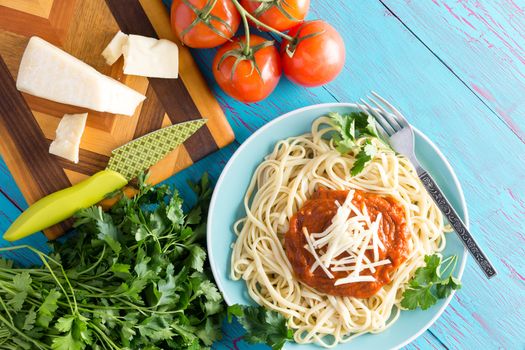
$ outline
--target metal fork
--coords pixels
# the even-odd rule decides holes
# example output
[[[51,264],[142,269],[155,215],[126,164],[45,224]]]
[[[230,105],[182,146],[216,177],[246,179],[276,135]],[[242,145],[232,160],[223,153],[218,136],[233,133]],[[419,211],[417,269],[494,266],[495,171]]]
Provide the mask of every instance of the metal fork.
[[[413,164],[420,179],[427,190],[442,212],[446,217],[460,238],[462,242],[469,251],[483,271],[487,278],[491,278],[497,274],[495,269],[474,239],[452,206],[431,176],[421,165],[417,159],[414,150],[414,131],[403,115],[393,106],[387,101],[376,93],[372,93],[377,100],[371,97],[367,97],[374,107],[361,98],[362,105],[357,105],[363,112],[374,117],[377,122],[377,130],[386,137],[394,150],[408,158]]]

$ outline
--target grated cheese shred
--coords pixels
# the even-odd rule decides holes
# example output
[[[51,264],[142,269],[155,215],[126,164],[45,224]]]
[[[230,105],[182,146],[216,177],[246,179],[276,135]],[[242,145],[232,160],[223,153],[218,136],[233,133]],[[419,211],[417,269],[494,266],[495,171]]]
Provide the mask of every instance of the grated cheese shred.
[[[369,269],[372,273],[376,271],[376,267],[391,264],[389,259],[379,260],[379,252],[386,249],[379,237],[379,230],[382,220],[381,212],[377,215],[376,219],[372,222],[365,204],[360,210],[352,202],[355,191],[351,190],[342,204],[336,201],[337,211],[330,224],[323,232],[311,233],[303,226],[303,230],[307,243],[305,247],[315,259],[315,263],[311,267],[310,271],[313,272],[320,267],[329,279],[335,278],[332,272],[350,271],[349,276],[334,280],[334,286],[351,283],[366,282],[374,282],[375,278],[370,275],[365,275],[361,273]],[[367,250],[372,250],[373,259],[371,260],[366,254]]]

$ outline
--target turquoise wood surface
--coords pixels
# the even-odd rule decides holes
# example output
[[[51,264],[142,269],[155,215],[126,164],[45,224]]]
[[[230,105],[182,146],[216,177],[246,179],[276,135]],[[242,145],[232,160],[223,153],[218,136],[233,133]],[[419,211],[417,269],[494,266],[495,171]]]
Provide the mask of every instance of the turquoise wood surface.
[[[236,143],[206,158],[168,181],[178,186],[186,197],[192,198],[186,189],[186,179],[197,179],[205,170],[216,179],[232,152],[255,130],[268,121],[295,108],[320,102],[355,101],[374,89],[397,105],[414,124],[435,142],[452,164],[461,182],[469,208],[472,231],[495,264],[500,274],[490,282],[485,279],[472,260],[468,261],[463,280],[464,286],[439,320],[406,349],[525,349],[525,343],[525,258],[525,118],[525,1],[501,0],[488,1],[424,0],[408,0],[332,1],[312,0],[311,18],[323,18],[333,24],[343,35],[347,48],[347,59],[343,73],[333,82],[324,87],[311,89],[298,88],[283,78],[272,96],[261,103],[246,105],[236,102],[221,92],[214,82],[210,69],[214,50],[194,51],[194,56],[227,115],[237,137]],[[4,163],[0,161],[0,232],[4,231],[26,205]],[[264,346],[249,346],[240,341],[241,328],[236,324],[225,326],[225,336],[215,349],[264,349]],[[45,238],[40,233],[26,240],[40,248],[45,247]],[[28,264],[33,257],[18,254],[12,258]]]

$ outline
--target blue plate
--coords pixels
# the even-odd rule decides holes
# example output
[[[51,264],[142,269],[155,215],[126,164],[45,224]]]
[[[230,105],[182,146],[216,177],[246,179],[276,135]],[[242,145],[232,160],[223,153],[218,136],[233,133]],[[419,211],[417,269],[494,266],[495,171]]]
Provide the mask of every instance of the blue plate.
[[[345,103],[332,103],[315,105],[299,109],[278,117],[261,128],[245,141],[227,163],[218,181],[211,201],[207,226],[207,239],[209,260],[217,284],[228,304],[255,304],[248,294],[244,280],[234,281],[229,278],[230,272],[231,245],[235,239],[233,223],[245,215],[242,204],[244,195],[255,169],[263,159],[273,148],[275,143],[279,140],[309,132],[313,120],[328,112],[346,113],[357,110],[355,104]],[[380,334],[367,334],[357,338],[349,343],[341,344],[333,349],[386,349],[399,348],[411,342],[431,326],[444,310],[453,296],[440,301],[434,306],[424,311],[403,311],[397,321],[389,328]],[[462,189],[449,163],[433,143],[421,132],[415,129],[416,154],[421,163],[432,175],[468,227],[468,215]],[[462,276],[468,254],[456,234],[450,232],[447,236],[447,243],[444,255],[458,254],[460,262],[458,276]],[[318,350],[322,347],[313,344],[301,345],[291,342],[286,345],[286,349]]]

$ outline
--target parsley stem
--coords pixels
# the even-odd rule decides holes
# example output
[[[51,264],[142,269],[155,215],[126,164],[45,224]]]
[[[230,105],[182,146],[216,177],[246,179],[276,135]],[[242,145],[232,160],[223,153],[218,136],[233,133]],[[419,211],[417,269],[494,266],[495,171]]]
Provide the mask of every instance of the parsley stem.
[[[79,280],[86,281],[91,281],[96,279],[100,279],[100,278],[105,276],[111,273],[111,271],[109,270],[107,270],[102,273],[95,275],[87,277],[88,276],[80,278]]]
[[[450,272],[449,275],[451,275],[455,268],[457,263],[457,256],[455,255],[451,256],[450,256],[446,259],[439,265],[444,266],[442,265],[446,263],[446,266],[443,268],[441,269],[440,267],[440,277],[441,277],[448,271],[450,266],[453,265],[449,272]]]
[[[88,268],[83,271],[79,272],[78,275],[81,275],[91,271],[97,267],[105,256],[106,249],[106,245],[104,245],[101,253],[100,256],[96,262]]]
[[[65,296],[67,300],[70,304],[70,307],[74,315],[78,314],[78,307],[76,301],[75,295],[75,291],[71,285],[65,271],[62,266],[63,265],[60,265],[62,272],[63,275],[69,287],[72,294],[72,298],[74,303],[74,309],[69,297],[68,294],[63,286],[60,282],[46,259],[47,256],[44,254],[39,252],[38,254],[41,260],[51,274],[53,278],[64,293]]]
[[[0,329],[0,339],[9,337],[10,336],[10,332],[8,330],[4,329]],[[1,341],[0,344],[2,344]]]
[[[120,349],[103,331],[94,324],[92,323],[90,323],[90,327],[96,331],[105,341],[115,349]]]
[[[14,324],[13,318],[12,318],[11,314],[8,309],[7,306],[3,300],[3,299],[0,295],[0,302],[5,311],[11,322],[11,324]]]
[[[91,304],[81,304],[78,309],[85,312],[92,312],[95,310],[138,310],[136,311],[142,310],[143,315],[152,314],[161,314],[165,315],[183,313],[183,310],[162,311],[156,310],[156,307],[145,307],[138,305],[130,304],[134,306],[125,307],[121,306],[116,307],[106,306],[102,306]],[[60,301],[56,303],[63,306],[68,306],[68,304]],[[107,298],[112,299],[113,298]]]
[[[33,339],[25,334],[16,327],[8,322],[7,320],[0,315],[0,321],[6,325],[9,328],[16,333],[22,338],[27,341],[34,344],[35,345],[40,349],[50,349],[50,347],[43,343],[35,339]]]

